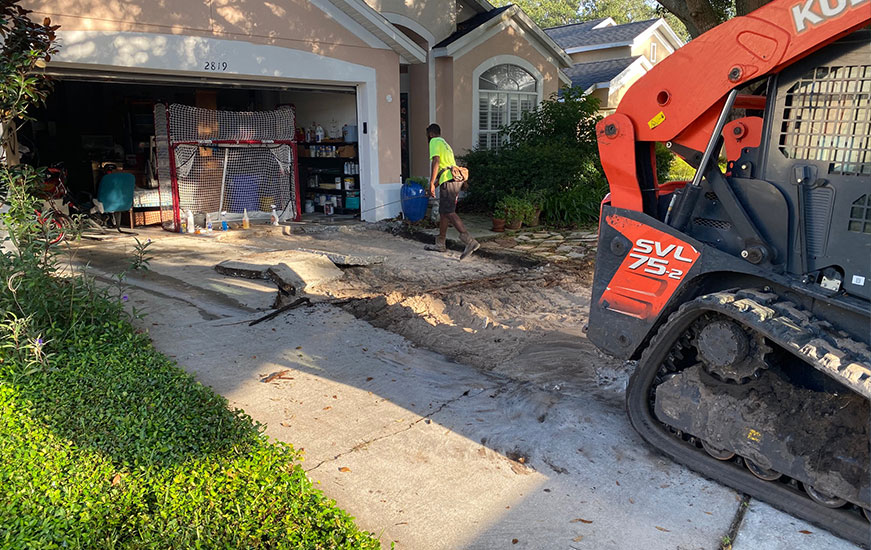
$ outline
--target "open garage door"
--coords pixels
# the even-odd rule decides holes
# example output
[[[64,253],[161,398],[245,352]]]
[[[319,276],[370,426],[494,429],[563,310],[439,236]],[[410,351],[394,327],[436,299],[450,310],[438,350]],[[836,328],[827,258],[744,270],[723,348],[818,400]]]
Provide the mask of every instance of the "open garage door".
[[[100,179],[109,165],[134,174],[136,185],[132,223],[145,224],[159,223],[160,201],[155,174],[154,109],[156,104],[176,104],[221,111],[270,111],[291,105],[295,107],[302,209],[314,214],[321,212],[360,216],[360,189],[359,150],[356,142],[357,114],[357,95],[355,86],[320,85],[224,78],[219,75],[206,77],[67,68],[55,68],[50,72],[56,79],[56,86],[45,107],[35,114],[36,121],[21,129],[22,141],[30,151],[31,162],[40,165],[63,163],[68,173],[67,185],[82,200],[97,194]],[[215,155],[210,164],[207,157],[203,165],[213,171],[221,171],[220,155]],[[204,225],[203,213],[198,213],[198,224]],[[227,201],[228,208],[242,203]]]

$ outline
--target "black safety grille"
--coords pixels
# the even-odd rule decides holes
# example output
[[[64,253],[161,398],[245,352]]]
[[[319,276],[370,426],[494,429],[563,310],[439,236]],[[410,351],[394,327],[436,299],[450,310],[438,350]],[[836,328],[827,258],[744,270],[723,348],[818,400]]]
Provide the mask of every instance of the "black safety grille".
[[[693,224],[705,227],[709,227],[721,230],[729,230],[732,226],[730,222],[723,220],[712,219],[704,218],[696,218],[693,220]]]
[[[718,199],[716,193],[709,191],[705,193],[705,198],[711,201],[717,201]]]
[[[807,73],[787,91],[779,143],[781,152],[789,158],[825,162],[829,163],[828,173],[842,175],[871,175],[871,66],[855,65],[847,66],[817,67]]]
[[[848,225],[848,230],[854,232],[871,234],[871,195],[865,194],[852,203]]]

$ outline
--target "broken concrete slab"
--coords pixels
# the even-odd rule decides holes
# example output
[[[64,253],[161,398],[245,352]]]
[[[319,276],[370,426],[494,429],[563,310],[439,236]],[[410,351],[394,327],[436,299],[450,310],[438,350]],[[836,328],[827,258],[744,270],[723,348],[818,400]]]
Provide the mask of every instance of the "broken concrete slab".
[[[284,292],[291,294],[299,294],[310,288],[338,280],[344,275],[327,256],[294,250],[260,253],[222,262],[214,267],[218,272],[226,275],[249,278],[262,278],[271,280]]]
[[[215,270],[219,273],[226,276],[237,277],[251,279],[263,279],[267,278],[266,273],[270,266],[268,265],[260,265],[234,260],[228,260],[220,263],[215,266]]]
[[[331,261],[338,266],[366,266],[384,263],[386,260],[386,256],[380,255],[357,255],[340,253],[329,251],[314,249],[303,248],[298,250],[327,257]]]
[[[282,294],[295,295],[303,293],[307,285],[305,281],[292,269],[287,265],[282,263],[276,266],[272,266],[267,269],[266,274],[267,278],[273,282],[278,287]]]

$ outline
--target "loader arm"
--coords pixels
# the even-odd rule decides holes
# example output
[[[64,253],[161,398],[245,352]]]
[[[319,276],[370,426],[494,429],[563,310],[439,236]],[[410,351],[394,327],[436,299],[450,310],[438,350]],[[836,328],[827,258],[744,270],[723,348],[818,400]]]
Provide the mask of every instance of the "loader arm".
[[[776,72],[841,37],[871,22],[871,0],[774,0],[749,14],[727,21],[693,40],[664,59],[633,85],[622,99],[615,113],[600,121],[597,126],[597,138],[602,165],[610,185],[611,205],[652,214],[658,189],[653,151],[654,142],[670,142],[678,153],[692,164],[697,162],[709,141],[729,92],[752,80]],[[738,96],[735,107],[758,108],[759,98]]]

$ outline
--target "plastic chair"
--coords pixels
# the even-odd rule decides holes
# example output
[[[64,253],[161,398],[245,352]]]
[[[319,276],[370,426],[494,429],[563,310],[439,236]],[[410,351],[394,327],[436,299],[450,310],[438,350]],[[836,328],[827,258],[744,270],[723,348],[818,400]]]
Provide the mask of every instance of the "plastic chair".
[[[102,203],[103,213],[109,213],[113,215],[113,220],[118,231],[122,233],[120,224],[122,212],[130,212],[132,217],[132,211],[135,183],[135,178],[133,174],[120,172],[113,172],[102,177],[99,184],[97,200]]]

